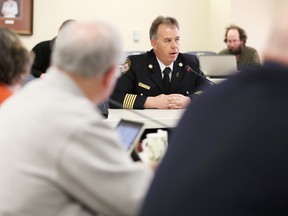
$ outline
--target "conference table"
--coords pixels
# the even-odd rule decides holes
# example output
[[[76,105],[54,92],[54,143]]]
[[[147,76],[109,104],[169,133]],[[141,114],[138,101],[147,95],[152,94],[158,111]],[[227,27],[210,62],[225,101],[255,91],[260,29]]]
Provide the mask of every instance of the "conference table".
[[[178,122],[185,110],[185,109],[151,109],[136,110],[134,109],[109,109],[109,113],[108,118],[103,121],[106,121],[110,126],[115,127],[116,127],[120,119],[124,119],[142,122],[145,124],[145,129],[169,128],[174,128],[178,123]]]

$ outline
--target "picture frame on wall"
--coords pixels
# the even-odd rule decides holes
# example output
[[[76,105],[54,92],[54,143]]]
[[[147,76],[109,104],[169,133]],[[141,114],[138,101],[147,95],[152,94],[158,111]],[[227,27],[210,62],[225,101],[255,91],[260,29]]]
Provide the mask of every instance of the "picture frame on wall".
[[[0,26],[4,26],[9,28],[13,30],[17,33],[21,35],[32,35],[33,33],[33,0],[0,0]]]

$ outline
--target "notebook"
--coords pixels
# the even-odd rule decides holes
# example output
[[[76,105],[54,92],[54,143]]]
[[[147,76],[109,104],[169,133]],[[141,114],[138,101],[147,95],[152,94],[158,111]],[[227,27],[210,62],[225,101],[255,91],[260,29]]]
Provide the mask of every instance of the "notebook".
[[[237,68],[236,57],[233,55],[200,55],[199,58],[200,67],[206,76],[213,78],[223,78],[228,77],[236,73],[237,72]]]
[[[116,127],[116,131],[118,132],[121,142],[124,148],[128,153],[132,153],[133,151],[137,146],[142,134],[144,130],[144,123],[140,122],[133,121],[129,120],[121,119]]]

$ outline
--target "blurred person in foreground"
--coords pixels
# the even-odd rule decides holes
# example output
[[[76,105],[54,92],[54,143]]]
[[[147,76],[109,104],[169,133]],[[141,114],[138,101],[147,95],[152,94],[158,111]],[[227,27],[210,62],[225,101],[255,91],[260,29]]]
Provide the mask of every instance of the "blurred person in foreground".
[[[206,216],[215,215],[227,216],[260,215],[288,215],[288,174],[287,170],[288,164],[288,138],[287,134],[288,122],[288,87],[287,83],[288,77],[288,6],[274,27],[264,54],[264,64],[262,68],[251,70],[247,73],[240,73],[229,80],[204,93],[199,100],[188,108],[175,132],[165,157],[160,165],[142,209],[141,216],[155,216],[163,215],[167,216],[184,215]]]
[[[228,47],[219,52],[219,54],[221,54],[227,55],[228,54],[235,55],[237,63],[237,68],[238,70],[242,70],[249,67],[253,67],[256,68],[261,66],[261,63],[259,55],[256,49],[252,47],[246,46],[247,36],[247,34],[245,30],[240,27],[236,25],[231,25],[226,28],[226,29],[224,41]]]
[[[33,59],[33,55],[27,51],[27,50],[23,45],[16,33],[9,29],[5,27],[0,27],[0,105],[9,97],[15,92],[19,90],[26,79],[30,70]]]
[[[46,73],[47,70],[50,65],[51,61],[51,57],[53,50],[54,44],[57,38],[57,36],[53,38],[53,39],[40,42],[33,47],[32,50],[34,54],[35,52],[35,59],[32,66],[31,70],[31,74],[29,77],[29,81],[34,79],[35,78],[41,78],[45,77]],[[103,116],[108,117],[108,103],[109,102],[105,101],[97,105],[97,107],[101,110]],[[63,27],[72,22],[76,22],[76,20],[72,19],[68,19],[63,22],[59,28],[58,33],[63,29]]]
[[[133,162],[129,155],[120,144],[117,132],[112,130],[104,121],[99,112],[95,109],[95,105],[106,99],[113,89],[118,72],[117,68],[122,52],[122,47],[119,35],[110,25],[100,21],[87,21],[85,22],[74,22],[65,26],[57,37],[55,49],[52,55],[52,65],[48,70],[46,77],[26,84],[22,90],[1,107],[0,116],[0,192],[0,215],[42,216],[101,215],[135,215],[138,208],[145,194],[153,173],[152,169],[144,164]]]
[[[142,109],[147,108],[170,109],[179,109],[186,108],[194,98],[202,92],[204,88],[204,84],[210,84],[202,76],[206,76],[199,70],[199,59],[194,55],[179,53],[180,43],[180,34],[179,23],[175,18],[171,17],[158,16],[152,23],[150,29],[150,42],[153,49],[143,54],[128,56],[123,68],[122,75],[118,80],[117,84],[111,98],[120,104],[110,103],[112,108]]]

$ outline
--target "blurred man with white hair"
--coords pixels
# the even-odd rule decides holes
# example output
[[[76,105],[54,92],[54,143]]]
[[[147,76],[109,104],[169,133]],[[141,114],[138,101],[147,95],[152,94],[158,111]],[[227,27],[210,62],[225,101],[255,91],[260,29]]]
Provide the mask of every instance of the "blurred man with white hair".
[[[101,215],[135,215],[153,175],[153,171],[142,163],[135,163],[121,146],[117,134],[103,120],[101,115],[95,109],[95,105],[107,99],[113,88],[117,77],[117,66],[121,61],[122,47],[119,35],[114,28],[104,22],[94,21],[74,22],[64,27],[57,38],[55,49],[52,55],[52,65],[48,70],[47,77],[29,83],[16,95],[1,107],[0,116],[0,174],[0,215],[42,216]]]

